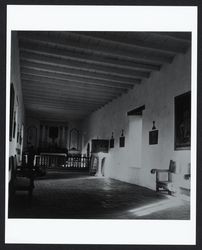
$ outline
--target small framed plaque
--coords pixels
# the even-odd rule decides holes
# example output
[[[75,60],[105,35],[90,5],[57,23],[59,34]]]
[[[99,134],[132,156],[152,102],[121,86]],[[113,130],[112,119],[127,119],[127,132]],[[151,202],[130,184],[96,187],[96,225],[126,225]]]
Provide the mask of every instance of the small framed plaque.
[[[119,139],[119,146],[121,147],[125,147],[125,138],[123,128],[122,131],[121,135]]]
[[[120,147],[125,147],[125,136],[121,136],[120,139],[119,143]]]
[[[158,143],[158,130],[153,130],[149,132],[149,145],[159,144]]]

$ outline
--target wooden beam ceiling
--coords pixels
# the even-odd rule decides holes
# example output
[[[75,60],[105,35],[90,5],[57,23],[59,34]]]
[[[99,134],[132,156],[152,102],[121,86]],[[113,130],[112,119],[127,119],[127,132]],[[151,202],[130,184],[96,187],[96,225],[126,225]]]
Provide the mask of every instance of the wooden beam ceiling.
[[[20,55],[20,64],[23,96],[26,110],[26,112],[33,116],[44,120],[67,121],[70,119],[81,119],[125,93],[136,85],[139,85],[143,79],[148,79],[153,71],[159,71],[164,64],[171,63],[176,54],[181,53],[185,53],[190,46],[191,42],[191,37],[190,33],[178,32],[73,32],[51,31],[18,31]]]
[[[140,79],[124,78],[122,78],[118,76],[114,76],[101,74],[97,74],[96,72],[91,72],[83,74],[79,70],[77,74],[74,72],[73,74],[71,71],[67,73],[63,73],[53,72],[45,70],[35,69],[29,69],[22,67],[21,71],[23,75],[24,74],[31,75],[35,75],[43,77],[47,77],[48,76],[52,78],[64,80],[69,81],[82,82],[91,83],[91,85],[95,85],[100,83],[100,84],[105,83],[105,86],[110,86],[110,83],[113,83],[113,87],[120,86],[126,87],[128,86],[132,86],[136,83],[140,83]]]
[[[115,41],[111,41],[109,47],[109,42],[106,42],[106,39],[97,39],[93,37],[95,36],[90,36],[91,42],[84,40],[81,44],[78,39],[71,41],[68,36],[67,39],[65,36],[59,37],[56,32],[56,36],[52,36],[50,41],[50,36],[46,33],[30,33],[25,36],[20,35],[22,46],[23,47],[28,50],[36,46],[40,52],[49,54],[52,51],[47,48],[47,45],[55,48],[55,53],[60,54],[62,49],[65,55],[70,56],[74,56],[71,50],[75,50],[80,56],[82,52],[88,55],[95,55],[99,56],[101,55],[107,57],[115,57],[124,60],[141,61],[145,62],[145,61],[153,63],[153,62],[160,63],[171,63],[173,58],[174,54],[170,52],[158,50],[158,54],[155,49],[149,48],[143,48],[139,45],[137,49],[135,46],[130,47],[126,44],[122,45],[120,42],[116,47],[117,43]],[[98,41],[99,42],[104,44],[101,46],[97,45]],[[45,44],[46,49],[39,49]],[[80,39],[82,39],[82,36],[86,36],[81,34],[76,37],[80,36]]]
[[[190,43],[190,35],[181,35],[176,32],[170,34],[165,32],[130,32],[130,35],[126,32],[89,32],[72,32],[69,34],[76,36],[80,36],[92,39],[95,41],[101,41],[105,43],[112,44],[116,44],[123,47],[127,46],[131,48],[135,48],[139,50],[142,49],[149,51],[157,52],[162,53],[167,53],[171,55],[177,53],[185,53]],[[164,36],[166,44],[162,42],[162,36]],[[160,35],[161,39],[158,39]]]

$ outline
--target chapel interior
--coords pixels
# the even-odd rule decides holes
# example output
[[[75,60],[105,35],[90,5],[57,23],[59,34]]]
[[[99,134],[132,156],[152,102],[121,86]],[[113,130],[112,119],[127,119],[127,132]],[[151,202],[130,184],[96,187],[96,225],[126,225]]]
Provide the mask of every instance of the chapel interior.
[[[9,218],[124,219],[190,219],[191,167],[191,32],[152,32],[56,31],[12,31],[11,37],[10,84],[7,88],[10,98],[9,105],[9,149],[7,175],[8,213]]]

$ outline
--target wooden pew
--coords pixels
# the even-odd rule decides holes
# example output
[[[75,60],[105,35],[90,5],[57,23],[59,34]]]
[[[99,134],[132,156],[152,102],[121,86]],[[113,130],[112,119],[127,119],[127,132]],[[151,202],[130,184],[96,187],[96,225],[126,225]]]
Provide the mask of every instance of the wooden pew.
[[[11,176],[9,184],[9,200],[10,198],[12,199],[16,193],[16,192],[21,191],[27,191],[31,199],[34,187],[34,169],[29,166],[17,166],[17,161],[16,156],[12,156],[10,157],[9,158],[9,168],[11,172]]]

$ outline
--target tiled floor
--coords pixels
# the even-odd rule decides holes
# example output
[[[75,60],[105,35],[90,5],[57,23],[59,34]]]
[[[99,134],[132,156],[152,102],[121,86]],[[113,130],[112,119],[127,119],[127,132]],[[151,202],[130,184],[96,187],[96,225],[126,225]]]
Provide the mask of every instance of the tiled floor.
[[[190,210],[188,201],[184,201],[157,193],[149,189],[112,179],[98,178],[86,175],[85,173],[73,173],[49,172],[46,177],[40,178],[35,181],[35,187],[32,200],[30,203],[27,193],[20,192],[16,195],[14,200],[9,209],[9,218],[61,218],[94,219],[189,219]]]

